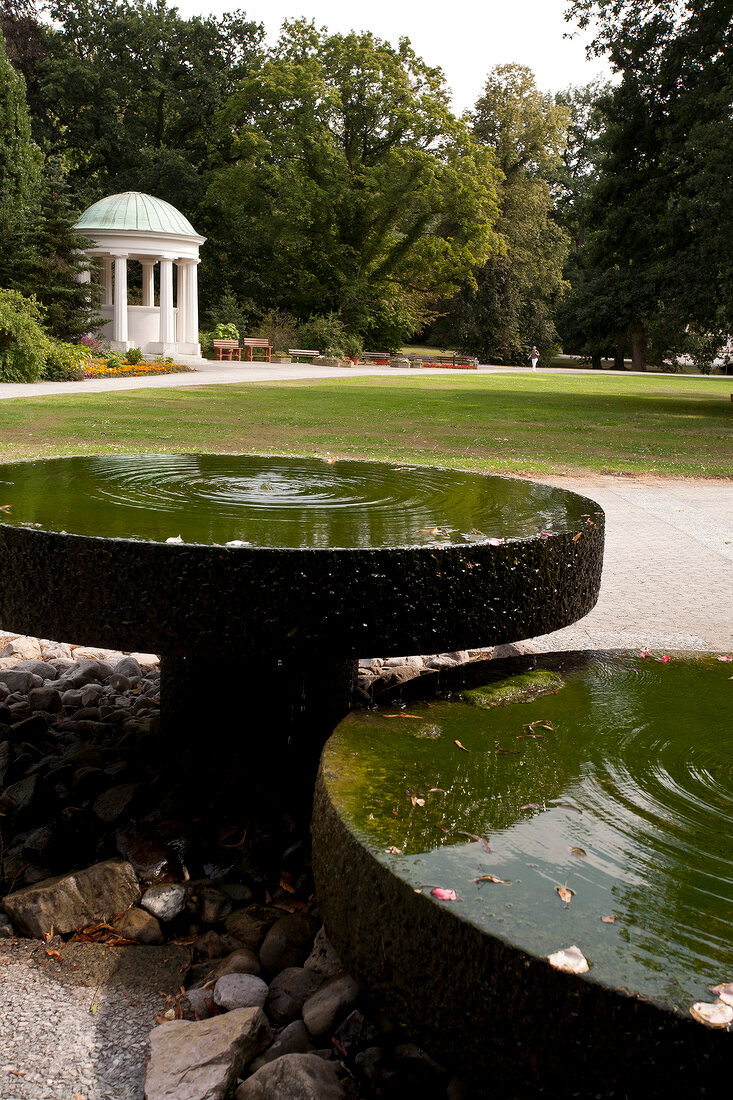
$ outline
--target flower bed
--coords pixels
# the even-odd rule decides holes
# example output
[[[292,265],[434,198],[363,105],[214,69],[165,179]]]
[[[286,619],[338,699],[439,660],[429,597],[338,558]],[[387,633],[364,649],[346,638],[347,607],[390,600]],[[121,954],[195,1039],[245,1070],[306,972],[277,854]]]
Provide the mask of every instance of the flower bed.
[[[90,359],[85,368],[84,378],[135,377],[175,373],[190,372],[191,368],[184,365],[171,362],[154,362],[143,360],[135,364],[121,363],[115,366],[110,367],[105,360]]]
[[[428,368],[443,369],[466,370],[476,370],[477,368],[475,364],[467,364],[431,362],[424,361],[422,366]]]

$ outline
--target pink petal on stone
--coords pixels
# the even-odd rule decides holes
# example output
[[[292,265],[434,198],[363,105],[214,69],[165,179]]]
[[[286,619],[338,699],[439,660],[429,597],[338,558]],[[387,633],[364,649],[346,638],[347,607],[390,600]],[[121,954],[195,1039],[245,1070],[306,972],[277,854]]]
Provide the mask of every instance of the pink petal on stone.
[[[656,660],[663,663],[670,662],[672,658],[668,655],[664,655],[659,657]]]
[[[436,887],[431,890],[431,895],[439,900],[450,901],[457,900],[457,896],[454,890]]]

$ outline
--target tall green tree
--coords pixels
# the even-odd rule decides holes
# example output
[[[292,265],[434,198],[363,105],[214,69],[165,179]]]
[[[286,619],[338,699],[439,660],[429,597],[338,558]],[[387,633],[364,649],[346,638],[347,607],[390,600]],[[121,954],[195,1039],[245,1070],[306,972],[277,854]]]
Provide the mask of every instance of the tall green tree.
[[[595,51],[607,53],[622,80],[602,101],[605,127],[597,179],[588,209],[593,234],[588,252],[594,270],[585,289],[584,310],[590,318],[595,304],[607,304],[606,288],[615,287],[616,327],[630,336],[634,368],[645,369],[648,354],[657,359],[685,350],[686,344],[711,334],[733,330],[733,199],[730,176],[733,142],[730,121],[733,110],[733,3],[729,0],[576,0],[569,12],[584,26],[596,24]]]
[[[569,114],[567,108],[538,90],[531,70],[522,65],[502,65],[493,69],[471,116],[473,138],[492,153],[503,177],[499,187],[500,217],[497,226],[504,250],[491,256],[477,275],[474,285],[467,285],[447,307],[447,316],[434,328],[434,334],[488,359],[514,363],[526,361],[530,347],[536,343],[543,355],[551,351],[558,340],[552,314],[564,288],[563,264],[568,248],[567,236],[552,217],[553,197],[547,178],[556,170],[565,147]]]
[[[26,102],[24,80],[8,61],[3,34],[0,32],[0,286],[15,286],[18,274],[27,270],[32,260],[30,237],[37,212],[43,157],[31,137],[30,118]]]
[[[222,157],[228,161],[208,191],[213,243],[230,256],[226,278],[242,297],[288,309],[300,317],[335,312],[351,332],[361,333],[368,342],[392,347],[423,325],[437,296],[453,292],[496,247],[496,172],[490,152],[473,142],[465,125],[452,116],[442,72],[424,65],[404,38],[397,49],[369,34],[329,35],[303,20],[286,23],[277,48],[256,73],[242,81],[219,116],[216,134]],[[232,277],[232,242],[242,258]]]

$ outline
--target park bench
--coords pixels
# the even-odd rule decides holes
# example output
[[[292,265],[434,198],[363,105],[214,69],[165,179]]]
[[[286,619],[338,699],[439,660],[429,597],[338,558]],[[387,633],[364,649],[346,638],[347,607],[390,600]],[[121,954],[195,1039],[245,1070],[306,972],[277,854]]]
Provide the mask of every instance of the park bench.
[[[254,350],[262,350],[264,353],[264,361],[270,362],[272,348],[267,338],[251,338],[245,337],[242,341],[245,361],[254,361]]]
[[[296,349],[288,348],[288,354],[292,357],[298,359],[308,358],[313,359],[321,354],[318,350],[308,349]]]
[[[371,362],[383,365],[389,365],[391,358],[392,358],[390,352],[363,352],[360,357],[362,361]]]
[[[476,359],[472,357],[456,355],[421,355],[413,354],[407,357],[412,361],[416,360],[421,361],[426,365],[465,367],[475,368],[478,364]]]
[[[214,359],[224,361],[241,360],[241,351],[238,340],[224,339],[213,339]]]

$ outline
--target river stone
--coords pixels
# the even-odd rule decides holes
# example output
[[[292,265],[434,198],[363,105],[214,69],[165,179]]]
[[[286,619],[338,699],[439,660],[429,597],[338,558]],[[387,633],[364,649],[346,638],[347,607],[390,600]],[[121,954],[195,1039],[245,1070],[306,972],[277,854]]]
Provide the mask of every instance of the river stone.
[[[54,877],[5,896],[4,907],[16,926],[25,934],[37,938],[43,938],[52,928],[55,932],[65,934],[100,921],[108,921],[137,902],[140,893],[132,865],[121,861],[107,861],[73,873]]]
[[[15,668],[0,669],[0,682],[5,684],[11,693],[16,692],[26,696],[33,687],[42,687],[43,681],[41,677],[34,676],[33,672],[19,671]]]
[[[198,987],[193,987],[188,989],[185,994],[181,996],[178,1002],[184,1019],[188,1020],[205,1019],[217,1015],[217,1009],[210,990]]]
[[[49,640],[41,639],[40,644],[44,660],[50,663],[55,663],[57,669],[65,667],[73,663],[71,647],[67,644]]]
[[[323,976],[313,970],[300,967],[290,967],[281,971],[271,982],[265,1008],[268,1017],[274,1024],[282,1024],[293,1020],[300,1012],[305,1002],[324,981]]]
[[[245,973],[228,973],[217,980],[213,993],[215,1002],[219,1007],[229,1010],[252,1007],[263,1008],[268,995],[268,986],[262,979],[253,974]]]
[[[140,784],[124,783],[115,786],[103,792],[95,799],[92,807],[95,814],[104,824],[110,824],[116,821],[125,814],[129,812]]]
[[[264,970],[271,974],[275,974],[286,968],[300,966],[308,954],[314,938],[311,926],[305,918],[298,914],[288,914],[279,918],[266,934],[259,951],[260,962]]]
[[[260,965],[256,954],[246,947],[240,947],[229,954],[216,966],[215,975],[217,979],[227,974],[236,973],[246,973],[260,975]]]
[[[0,657],[8,657],[17,658],[22,660],[31,659],[42,659],[42,650],[38,639],[24,636],[18,636],[7,643],[0,651]]]
[[[16,671],[26,671],[41,677],[44,680],[55,680],[58,676],[58,671],[55,666],[43,660],[35,659],[31,659],[18,662],[15,666]]]
[[[27,820],[48,793],[48,789],[39,775],[33,774],[7,786],[0,798],[0,813],[7,815],[17,824]],[[15,768],[20,768],[21,759],[32,762],[32,758],[27,754],[19,754],[14,763]]]
[[[326,978],[330,978],[344,971],[344,966],[328,938],[324,927],[321,927],[315,937],[312,951],[303,965],[308,969],[312,970]]]
[[[145,1079],[145,1100],[223,1100],[244,1068],[270,1041],[271,1031],[264,1015],[259,1008],[243,1008],[209,1019],[197,1021],[178,1020],[167,1022],[153,1029],[150,1035],[151,1052]]]
[[[0,788],[4,783],[5,775],[10,765],[12,757],[10,743],[6,740],[2,740],[0,743]]]
[[[113,926],[118,933],[125,938],[141,944],[161,944],[164,939],[160,924],[153,915],[141,908],[131,908],[124,913],[115,921]]]
[[[186,894],[184,886],[173,884],[150,886],[143,895],[141,902],[142,906],[163,922],[167,922],[172,920],[183,911]]]
[[[223,920],[231,913],[233,906],[232,900],[223,890],[210,886],[204,886],[197,891],[200,907],[200,914],[203,924],[213,924]]]
[[[353,978],[347,973],[327,979],[303,1004],[303,1019],[310,1033],[315,1036],[325,1035],[331,1029],[342,1010],[352,1005],[359,994],[359,987]]]
[[[36,710],[56,713],[62,709],[61,693],[54,687],[50,685],[44,685],[44,686],[32,688],[28,694],[28,701],[32,710]]]
[[[253,951],[258,951],[269,929],[282,915],[282,910],[265,905],[255,904],[236,910],[226,918],[225,923],[226,930],[238,940]]]
[[[303,1053],[293,1053],[284,1055],[264,1065],[235,1091],[235,1100],[322,1100],[341,1100],[347,1095],[339,1079],[337,1066],[313,1054]]]
[[[113,672],[117,675],[126,677],[135,686],[142,678],[142,669],[139,662],[133,656],[123,657],[117,663]]]
[[[284,1055],[294,1053],[307,1053],[313,1050],[313,1045],[306,1027],[301,1019],[297,1019],[282,1029],[271,1044],[260,1057],[250,1064],[249,1071],[253,1074],[262,1066]]]

